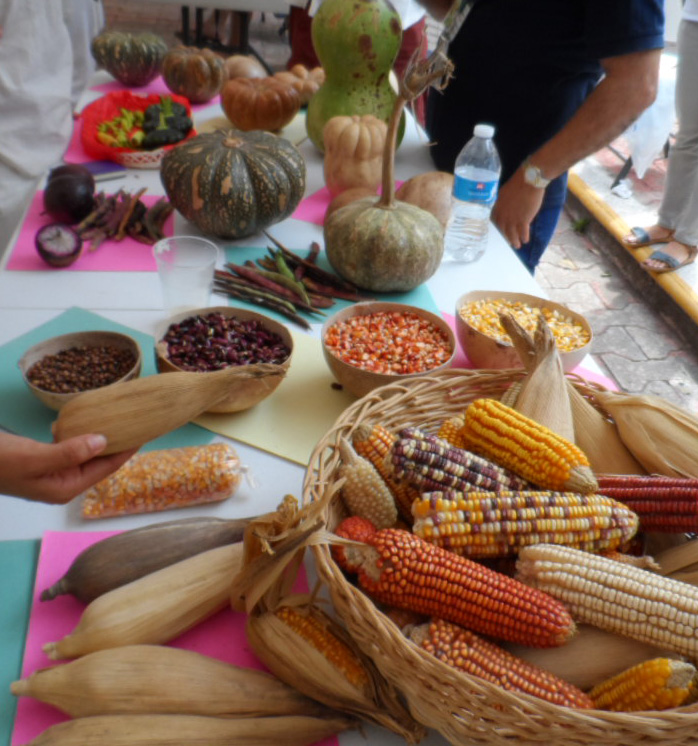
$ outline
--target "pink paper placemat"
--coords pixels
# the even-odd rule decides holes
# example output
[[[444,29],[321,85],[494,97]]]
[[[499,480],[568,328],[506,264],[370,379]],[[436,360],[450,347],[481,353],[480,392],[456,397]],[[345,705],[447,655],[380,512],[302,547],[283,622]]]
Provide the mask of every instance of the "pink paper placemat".
[[[325,213],[332,199],[332,195],[327,187],[323,187],[301,201],[291,217],[295,219],[313,223],[322,226],[324,223]],[[398,189],[403,182],[397,180],[394,188]]]
[[[97,541],[119,532],[47,532],[43,537],[39,559],[21,676],[26,677],[38,668],[62,664],[48,660],[41,648],[46,642],[55,641],[70,633],[79,621],[84,605],[71,596],[60,596],[49,602],[39,602],[40,593],[59,579],[81,551]],[[247,645],[245,633],[245,615],[225,609],[170,643],[175,647],[191,650],[237,665],[257,669],[264,669]],[[67,716],[50,706],[23,696],[19,699],[11,746],[25,744],[53,724],[67,720]],[[308,585],[305,573],[302,567],[295,590],[307,593]],[[338,746],[337,738],[333,737],[321,742],[323,746]]]
[[[152,246],[139,242],[129,236],[120,241],[106,240],[93,252],[86,243],[80,258],[76,262],[65,269],[72,271],[156,271],[155,261],[152,255]],[[43,210],[43,192],[39,191],[35,195],[19,233],[17,241],[7,264],[7,270],[24,271],[45,271],[52,268],[42,260],[35,248],[35,234],[40,227],[52,222],[51,218],[41,214]],[[174,235],[174,213],[165,222],[163,229],[166,236]],[[161,196],[144,194],[140,199],[148,207],[156,202]]]
[[[612,391],[619,391],[618,387],[614,381],[607,377],[592,371],[582,366],[577,366],[572,372],[589,381],[597,383]],[[464,368],[471,369],[474,367],[465,354],[459,344],[453,366],[455,368]],[[456,332],[455,317],[449,313],[442,312],[443,317],[455,333]]]
[[[91,87],[91,90],[100,92],[105,94],[118,91],[130,90],[136,93],[164,95],[169,95],[172,93],[163,80],[162,76],[159,76],[150,83],[140,88],[136,88],[125,86],[117,81],[112,81]],[[203,103],[191,103],[192,109],[197,110],[216,104],[220,104],[220,96],[218,95],[208,101]]]

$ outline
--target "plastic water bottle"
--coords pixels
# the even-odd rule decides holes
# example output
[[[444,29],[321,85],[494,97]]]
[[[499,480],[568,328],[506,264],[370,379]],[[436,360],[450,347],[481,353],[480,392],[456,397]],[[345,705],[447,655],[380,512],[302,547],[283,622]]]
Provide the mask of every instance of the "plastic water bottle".
[[[494,127],[488,124],[477,124],[474,129],[474,136],[465,144],[455,163],[451,215],[446,229],[444,241],[444,253],[446,258],[459,262],[471,262],[480,258],[486,249],[488,238],[491,211],[496,200],[501,166],[499,156],[493,141]]]

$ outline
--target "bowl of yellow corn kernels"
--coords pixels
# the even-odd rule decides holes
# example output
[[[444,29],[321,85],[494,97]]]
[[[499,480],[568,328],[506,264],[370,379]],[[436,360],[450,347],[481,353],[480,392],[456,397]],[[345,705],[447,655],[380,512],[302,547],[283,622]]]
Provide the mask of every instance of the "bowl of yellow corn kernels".
[[[545,319],[555,339],[563,368],[567,372],[575,368],[590,350],[592,339],[591,326],[586,318],[562,305],[540,297],[517,293],[493,291],[472,291],[460,297],[456,304],[456,333],[463,351],[475,368],[493,369],[520,368],[522,364],[518,354],[499,319],[499,313],[508,313],[533,336],[541,317]]]

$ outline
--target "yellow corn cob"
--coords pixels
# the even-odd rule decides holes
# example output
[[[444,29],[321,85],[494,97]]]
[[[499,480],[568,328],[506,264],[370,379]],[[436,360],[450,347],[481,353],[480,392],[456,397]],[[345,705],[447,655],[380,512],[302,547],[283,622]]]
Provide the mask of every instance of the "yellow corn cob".
[[[345,480],[341,490],[341,496],[349,512],[353,515],[368,519],[377,528],[385,528],[393,526],[397,522],[398,516],[397,508],[392,494],[382,477],[369,460],[357,454],[348,441],[343,439],[338,443],[342,461],[338,471],[339,476]]]
[[[646,710],[664,710],[681,706],[691,697],[695,687],[696,668],[688,662],[664,658],[655,658],[636,665],[603,682],[592,689],[589,694],[596,708],[620,712],[630,712]]]
[[[541,543],[560,544],[594,552],[617,549],[633,537],[638,529],[638,517],[625,505],[605,496],[594,494],[583,495],[568,492],[530,491],[470,492],[445,491],[425,493],[413,503],[414,525],[412,531],[427,541],[464,556],[480,558],[505,556],[515,554],[524,546]]]
[[[428,624],[421,625],[411,630],[409,637],[421,647],[448,665],[462,672],[485,680],[511,691],[530,695],[558,705],[588,709],[594,706],[591,699],[584,692],[555,675],[517,657],[497,645],[482,638],[470,631],[442,619],[434,619]]]
[[[467,442],[467,448],[481,453],[488,458],[518,474],[533,483],[545,489],[586,493],[597,491],[598,484],[585,455],[577,446],[536,422],[496,400],[487,398],[474,400],[466,409],[463,435]]]
[[[398,437],[380,424],[371,425],[363,423],[357,427],[352,436],[353,445],[357,453],[371,462],[382,477],[392,494],[401,517],[411,526],[412,520],[411,508],[413,502],[421,493],[406,482],[397,480],[394,475],[390,457],[392,447]]]
[[[465,421],[463,415],[457,415],[449,418],[443,421],[437,433],[437,437],[445,441],[458,448],[465,448],[465,440],[463,436],[462,431]]]
[[[623,563],[571,548],[546,544],[522,548],[516,566],[519,580],[560,600],[578,622],[588,623],[605,630],[658,646],[664,650],[673,651],[692,659],[698,658],[698,587]]]

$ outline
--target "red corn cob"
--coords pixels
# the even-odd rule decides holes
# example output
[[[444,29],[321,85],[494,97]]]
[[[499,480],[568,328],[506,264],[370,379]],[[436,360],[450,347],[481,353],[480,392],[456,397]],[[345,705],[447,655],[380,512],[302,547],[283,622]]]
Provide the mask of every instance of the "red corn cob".
[[[359,585],[377,602],[444,619],[485,635],[534,647],[554,647],[567,641],[575,632],[575,624],[565,606],[545,593],[529,593],[532,589],[513,579],[475,562],[428,543],[406,531],[395,529],[383,529],[368,537],[366,550],[352,550],[352,560],[358,567]]]

